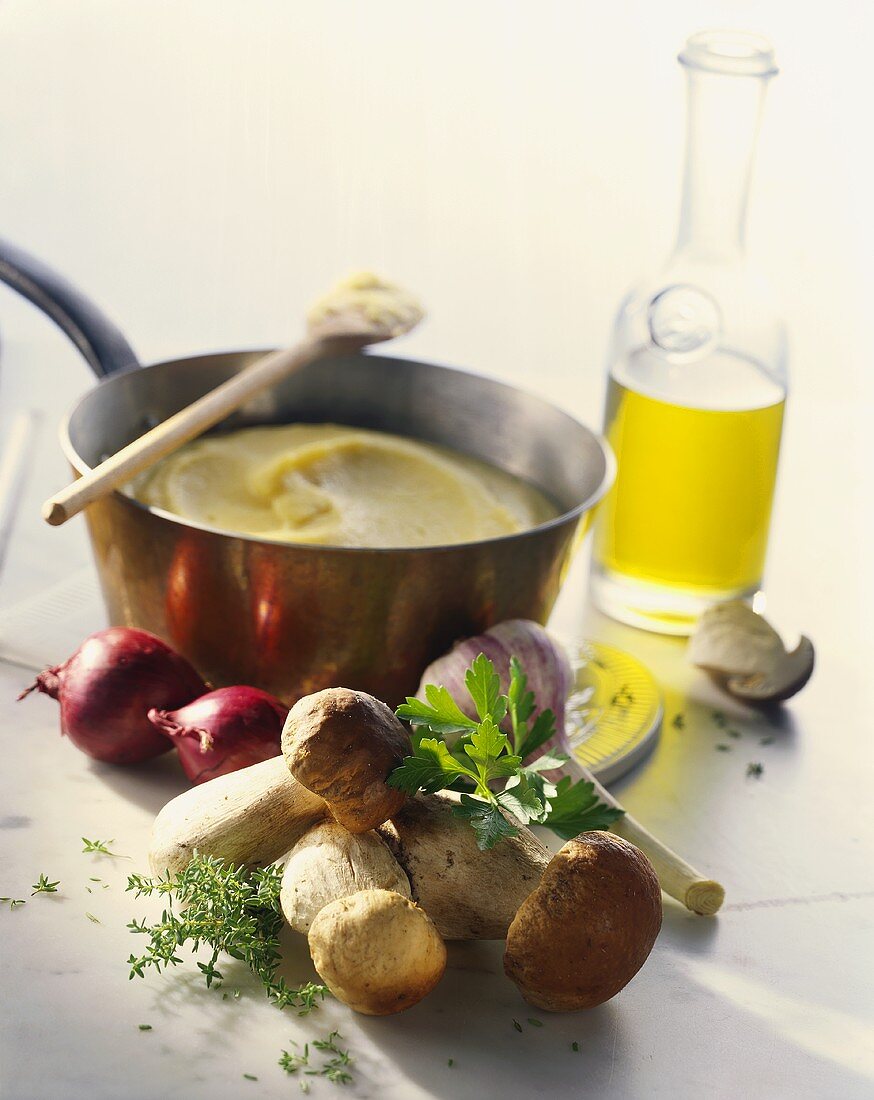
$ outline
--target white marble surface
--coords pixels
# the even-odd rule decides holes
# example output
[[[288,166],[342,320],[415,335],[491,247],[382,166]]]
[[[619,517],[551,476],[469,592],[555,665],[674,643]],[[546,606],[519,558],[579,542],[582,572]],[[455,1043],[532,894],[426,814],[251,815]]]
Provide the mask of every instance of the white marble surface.
[[[0,915],[0,1094],[11,1099],[290,1096],[298,1089],[275,1065],[281,1048],[339,1026],[357,1060],[354,1096],[463,1098],[502,1096],[863,1098],[874,1088],[874,840],[871,660],[873,650],[872,397],[868,303],[874,293],[868,57],[874,11],[841,1],[824,12],[781,3],[472,4],[205,2],[132,4],[7,0],[0,13],[0,230],[65,271],[121,324],[145,359],[286,339],[311,292],[351,265],[375,264],[416,286],[431,305],[432,322],[405,345],[411,354],[472,366],[537,389],[593,424],[599,417],[602,358],[612,311],[626,283],[668,247],[677,197],[683,88],[670,58],[685,34],[705,24],[747,23],[773,35],[784,67],[768,107],[752,212],[751,240],[784,299],[793,340],[793,378],[768,579],[769,608],[779,624],[811,634],[819,648],[816,676],[774,728],[726,703],[684,664],[681,644],[607,623],[585,606],[585,560],[579,560],[555,616],[557,627],[620,644],[650,664],[665,685],[669,722],[653,757],[616,787],[637,817],[728,886],[727,908],[711,922],[666,904],[664,929],[644,972],[608,1006],[514,1031],[530,1014],[502,974],[496,945],[453,947],[447,978],[424,1004],[394,1020],[356,1019],[336,1004],[305,1020],[275,1011],[229,966],[228,986],[244,990],[239,1002],[202,990],[180,974],[129,983],[125,961],[136,942],[124,927],[139,907],[123,890],[126,873],[142,865],[151,815],[182,783],[170,760],[130,774],[92,764],[57,735],[57,707],[45,698],[13,703],[26,671],[0,664],[0,891],[29,901]],[[34,311],[0,291],[0,437],[19,407],[45,409],[24,507],[0,586],[0,631],[4,608],[88,563],[82,527],[48,531],[37,518],[37,503],[66,476],[53,441],[54,423],[91,380],[74,353]],[[743,736],[721,754],[710,714],[722,707]],[[124,860],[82,855],[80,836],[113,838]],[[288,937],[288,977],[309,974],[302,943]],[[62,880],[59,897],[29,896],[38,873]],[[751,760],[766,766],[759,781],[744,776]],[[471,306],[489,288],[485,313]]]

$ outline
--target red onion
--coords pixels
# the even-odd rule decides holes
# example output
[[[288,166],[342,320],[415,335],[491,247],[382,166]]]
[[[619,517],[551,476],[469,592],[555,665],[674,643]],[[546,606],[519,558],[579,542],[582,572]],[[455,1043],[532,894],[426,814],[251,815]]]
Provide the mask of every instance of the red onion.
[[[541,625],[529,620],[507,620],[476,636],[458,642],[453,649],[427,667],[421,677],[418,698],[425,700],[424,689],[427,684],[443,685],[469,718],[477,718],[476,711],[465,687],[465,671],[481,652],[492,662],[500,678],[502,692],[508,691],[510,658],[515,656],[527,678],[527,688],[534,693],[536,705],[532,720],[543,710],[551,708],[556,720],[557,737],[537,751],[537,755],[552,749],[567,751],[564,735],[565,704],[574,682],[572,669],[566,652]]]
[[[71,657],[60,665],[40,672],[33,685],[20,694],[19,699],[36,690],[60,701],[61,731],[83,752],[95,759],[114,764],[138,763],[166,752],[170,747],[149,722],[147,713],[151,707],[181,707],[207,690],[206,685],[188,662],[157,637],[143,630],[123,627],[114,627],[89,636]]]
[[[232,686],[213,691],[174,711],[151,709],[147,717],[155,728],[176,745],[184,771],[194,783],[202,783],[219,776],[277,756],[281,750],[281,733],[288,710],[279,700],[264,691],[249,686]]]

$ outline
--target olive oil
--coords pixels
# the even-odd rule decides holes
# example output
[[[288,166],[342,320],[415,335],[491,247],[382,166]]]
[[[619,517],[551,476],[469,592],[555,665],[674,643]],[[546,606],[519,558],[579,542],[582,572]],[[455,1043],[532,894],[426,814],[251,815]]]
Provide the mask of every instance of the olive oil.
[[[648,618],[646,591],[659,592],[652,604],[652,616],[661,619],[664,630],[675,615],[679,633],[698,602],[754,593],[762,579],[776,475],[784,406],[783,390],[760,376],[760,391],[775,399],[761,406],[745,408],[717,408],[680,405],[634,389],[610,377],[604,428],[618,460],[617,479],[599,514],[595,538],[595,568],[602,584],[618,583],[637,590],[638,615],[628,616],[633,622]]]
[[[596,520],[591,592],[599,608],[616,619],[662,633],[689,634],[703,611],[714,601],[756,595],[763,576],[787,385],[787,344],[785,328],[764,279],[746,254],[746,213],[765,88],[778,71],[770,42],[746,32],[704,31],[690,37],[678,57],[687,78],[688,99],[683,194],[675,248],[663,266],[633,285],[617,312],[608,359],[608,395],[604,428],[619,462],[616,481]]]

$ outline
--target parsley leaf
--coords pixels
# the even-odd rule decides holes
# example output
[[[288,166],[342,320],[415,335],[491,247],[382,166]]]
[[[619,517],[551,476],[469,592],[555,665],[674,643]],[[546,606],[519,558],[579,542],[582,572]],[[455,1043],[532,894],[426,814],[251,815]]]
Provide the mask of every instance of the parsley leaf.
[[[465,744],[464,750],[477,766],[477,771],[481,782],[484,786],[492,779],[505,777],[515,774],[521,765],[521,757],[508,755],[510,747],[508,738],[500,730],[493,720],[487,717],[480,724],[475,732],[471,735],[469,743]]]
[[[556,786],[556,794],[550,801],[550,809],[541,822],[566,841],[572,839],[584,831],[606,829],[625,812],[609,806],[601,802],[594,790],[594,784],[589,781],[581,780],[574,784],[570,777],[564,777]]]
[[[508,699],[500,694],[500,679],[491,661],[480,652],[468,669],[465,676],[465,685],[473,701],[481,721],[489,718],[496,724],[500,723],[507,713]]]
[[[524,759],[530,755],[557,734],[555,714],[549,708],[540,713],[533,723],[530,732],[526,732],[521,746],[517,746],[517,753]]]
[[[568,755],[563,753],[555,753],[547,752],[536,759],[533,763],[525,765],[525,773],[536,773],[554,770],[564,765],[569,759]]]
[[[530,821],[539,821],[544,811],[544,804],[534,786],[532,786],[525,775],[519,775],[508,783],[505,789],[496,795],[496,801],[503,808],[512,814],[525,825]]]
[[[427,684],[425,691],[427,703],[415,698],[408,697],[405,704],[398,708],[396,712],[397,716],[410,722],[413,727],[425,726],[433,733],[444,736],[469,731],[476,728],[477,723],[465,715],[452,698],[445,687]]]
[[[420,789],[431,794],[444,789],[461,776],[466,776],[476,781],[476,773],[463,765],[451,754],[444,742],[433,738],[423,738],[414,747],[414,755],[406,757],[401,765],[392,772],[388,779],[388,784],[411,795]]]
[[[467,817],[475,833],[478,848],[484,851],[493,847],[501,840],[518,834],[518,829],[509,822],[499,807],[463,793],[460,803],[453,807],[453,815],[460,817]]]
[[[418,790],[433,793],[449,788],[463,792],[453,812],[469,821],[481,851],[492,847],[504,838],[518,834],[518,828],[505,814],[524,824],[543,823],[567,840],[584,831],[606,827],[623,813],[600,802],[592,783],[584,780],[574,784],[568,776],[556,784],[542,774],[561,768],[569,760],[566,754],[546,750],[528,766],[522,762],[557,734],[555,714],[548,709],[541,712],[529,728],[527,723],[536,710],[536,697],[527,687],[527,678],[517,658],[511,656],[508,694],[500,694],[500,678],[492,662],[480,652],[466,672],[465,685],[480,721],[469,718],[445,688],[431,684],[425,687],[426,702],[411,698],[395,712],[413,725],[413,751],[390,775],[387,783],[412,795]],[[499,724],[509,716],[511,736],[502,731]],[[505,779],[504,788],[492,791],[490,784]],[[447,736],[455,737],[452,749],[444,740]],[[425,729],[434,736],[425,738]]]
[[[510,678],[508,692],[508,706],[511,719],[514,730],[520,727],[529,720],[536,706],[535,699],[533,692],[527,690],[527,679],[517,658],[513,656],[510,660]]]

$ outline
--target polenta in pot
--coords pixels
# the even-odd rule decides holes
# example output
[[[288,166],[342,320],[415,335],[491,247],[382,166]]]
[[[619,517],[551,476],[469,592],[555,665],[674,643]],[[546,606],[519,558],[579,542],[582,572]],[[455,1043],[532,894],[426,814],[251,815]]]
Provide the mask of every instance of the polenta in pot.
[[[473,542],[528,530],[557,515],[557,510],[545,495],[517,477],[458,452],[393,434],[328,424],[296,424],[245,429],[195,440],[161,462],[133,485],[134,498],[189,520],[232,533],[303,544],[366,548],[426,547]]]

